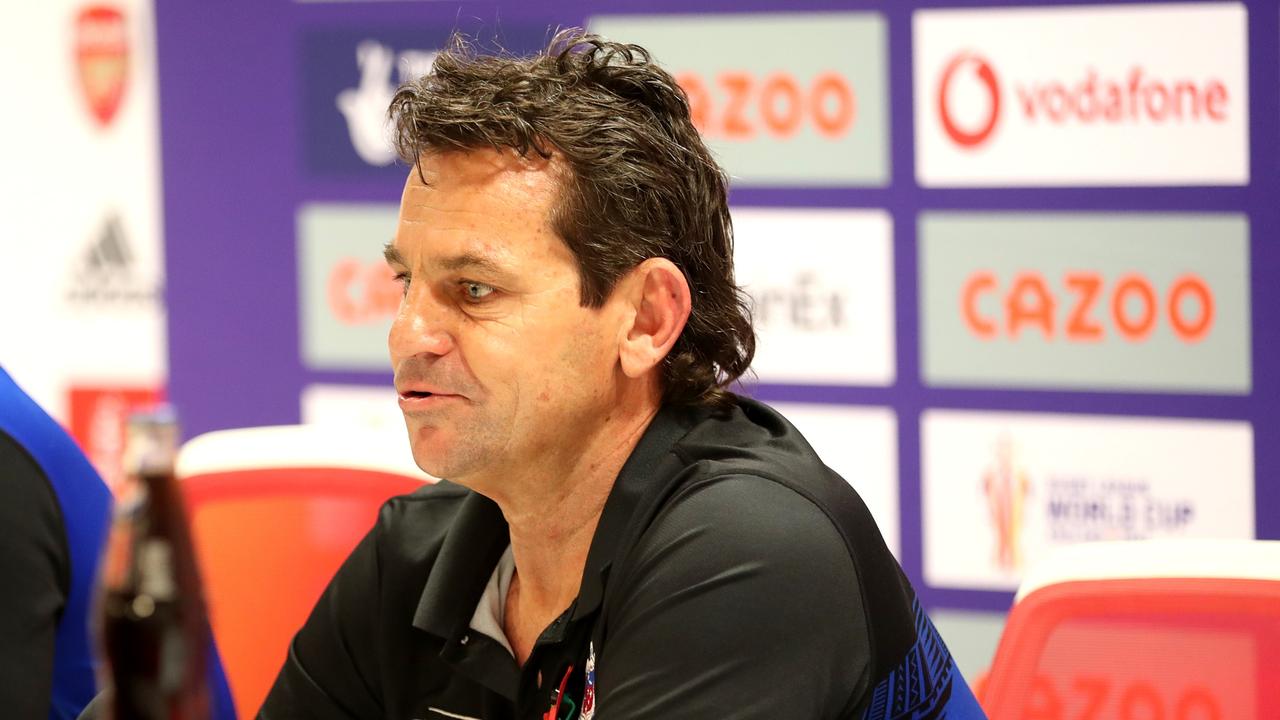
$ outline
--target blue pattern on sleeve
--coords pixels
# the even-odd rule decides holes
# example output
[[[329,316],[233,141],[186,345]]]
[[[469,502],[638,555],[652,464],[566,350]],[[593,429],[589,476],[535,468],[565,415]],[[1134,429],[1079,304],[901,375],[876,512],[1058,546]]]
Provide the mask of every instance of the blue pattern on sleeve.
[[[864,720],[985,720],[986,716],[962,676],[940,635],[916,599],[913,605],[917,637],[916,642],[901,663],[873,689],[871,701],[863,715]]]

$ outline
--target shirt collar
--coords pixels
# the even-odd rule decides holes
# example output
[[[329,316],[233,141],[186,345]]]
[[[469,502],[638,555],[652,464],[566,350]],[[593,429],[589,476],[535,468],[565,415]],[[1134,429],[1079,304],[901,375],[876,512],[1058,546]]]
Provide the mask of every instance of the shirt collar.
[[[509,542],[508,526],[498,506],[484,496],[471,492],[464,499],[446,534],[419,601],[413,620],[413,626],[451,642],[466,632],[476,608],[476,603]]]

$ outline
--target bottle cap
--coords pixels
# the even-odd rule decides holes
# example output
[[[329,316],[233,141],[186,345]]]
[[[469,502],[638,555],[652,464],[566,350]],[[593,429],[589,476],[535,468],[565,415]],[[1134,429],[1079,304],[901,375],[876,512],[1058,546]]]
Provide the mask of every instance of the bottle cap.
[[[124,469],[126,473],[137,475],[171,473],[175,464],[179,442],[179,435],[176,413],[171,405],[162,404],[148,410],[132,413],[127,422],[124,458]]]

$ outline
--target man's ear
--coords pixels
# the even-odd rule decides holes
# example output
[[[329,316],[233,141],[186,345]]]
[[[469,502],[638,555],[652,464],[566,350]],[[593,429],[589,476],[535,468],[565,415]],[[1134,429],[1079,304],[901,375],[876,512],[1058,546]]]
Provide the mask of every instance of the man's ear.
[[[689,285],[684,275],[676,265],[666,258],[650,258],[633,268],[619,284],[624,293],[624,301],[630,305],[630,320],[621,329],[619,353],[622,371],[629,377],[637,379],[662,362],[682,332],[691,311],[691,298]]]

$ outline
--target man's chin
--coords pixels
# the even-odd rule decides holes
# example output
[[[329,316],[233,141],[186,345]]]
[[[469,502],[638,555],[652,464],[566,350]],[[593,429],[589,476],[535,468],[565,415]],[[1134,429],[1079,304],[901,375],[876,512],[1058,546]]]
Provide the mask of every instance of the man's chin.
[[[460,448],[452,438],[445,438],[438,430],[426,430],[413,433],[410,438],[412,454],[418,467],[428,474],[438,478],[454,481],[467,475],[475,463],[468,459],[475,454],[467,452],[465,448]]]
[[[427,474],[475,489],[473,482],[485,483],[476,476],[490,476],[495,470],[495,458],[489,443],[477,442],[477,433],[464,430],[460,433],[453,425],[437,426],[425,424],[407,416],[406,421],[412,454],[416,464]]]
[[[448,456],[435,448],[425,448],[415,445],[413,449],[413,455],[415,462],[421,470],[430,475],[442,479],[450,479],[457,475],[455,463],[450,462]]]
[[[442,447],[440,430],[428,427],[406,415],[405,420],[411,453],[416,464],[425,472],[438,478],[445,477],[440,473],[446,463],[441,462],[447,457],[446,448]]]

